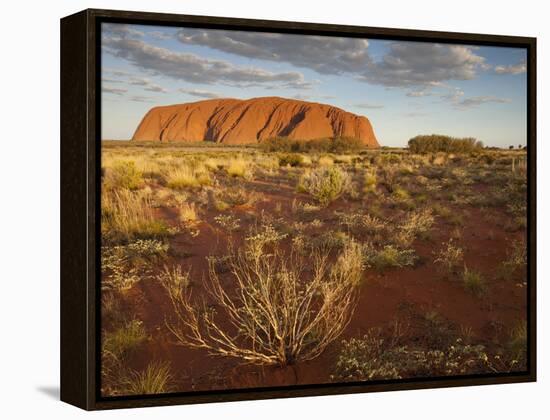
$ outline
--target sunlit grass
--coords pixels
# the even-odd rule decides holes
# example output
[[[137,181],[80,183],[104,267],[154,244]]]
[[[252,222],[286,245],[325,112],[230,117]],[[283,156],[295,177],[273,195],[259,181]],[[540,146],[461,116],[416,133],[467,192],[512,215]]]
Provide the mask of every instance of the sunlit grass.
[[[164,221],[154,217],[150,198],[140,193],[123,189],[111,193],[105,192],[102,195],[102,221],[101,226],[102,232],[105,238],[115,241],[128,241],[137,238],[148,238],[163,237],[168,234],[168,227]]]

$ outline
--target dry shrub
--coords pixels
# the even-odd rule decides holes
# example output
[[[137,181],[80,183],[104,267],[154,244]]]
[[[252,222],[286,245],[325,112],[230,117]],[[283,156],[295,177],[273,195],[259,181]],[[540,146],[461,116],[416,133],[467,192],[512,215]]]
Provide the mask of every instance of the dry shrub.
[[[349,322],[357,302],[357,287],[362,272],[361,259],[361,248],[356,242],[351,242],[332,265],[328,263],[328,254],[316,253],[305,258],[295,255],[282,255],[276,248],[269,252],[232,252],[228,259],[228,267],[235,285],[229,291],[223,286],[214,264],[210,261],[209,279],[205,283],[211,304],[192,302],[191,293],[188,288],[174,288],[174,283],[164,283],[175,310],[175,320],[166,323],[181,345],[205,349],[212,355],[235,357],[252,364],[283,365],[314,359],[322,353],[329,343],[338,338]],[[314,261],[311,270],[307,270],[307,261]],[[212,301],[217,310],[212,311]]]
[[[414,240],[419,236],[426,237],[433,226],[434,218],[430,209],[425,209],[417,212],[411,212],[405,220],[399,227],[399,231],[397,234],[395,239],[398,244],[403,247],[407,247],[411,245]]]
[[[320,167],[308,172],[304,173],[299,182],[298,189],[306,191],[314,197],[321,205],[326,206],[337,198],[349,188],[350,182],[350,177],[348,173],[336,167]]]
[[[464,255],[463,249],[457,246],[453,242],[452,237],[449,241],[443,244],[445,246],[439,252],[435,254],[434,264],[436,264],[448,273],[452,273],[456,271],[460,266],[463,263]]]

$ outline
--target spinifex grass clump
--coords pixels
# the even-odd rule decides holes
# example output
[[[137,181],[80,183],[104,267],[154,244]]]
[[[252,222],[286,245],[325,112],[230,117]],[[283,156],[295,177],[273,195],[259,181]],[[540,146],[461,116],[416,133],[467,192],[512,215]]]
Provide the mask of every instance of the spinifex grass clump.
[[[143,185],[143,173],[136,165],[134,161],[115,161],[111,167],[106,169],[105,174],[104,185],[108,188],[118,188],[132,190],[136,190]]]
[[[240,178],[250,178],[252,175],[250,168],[250,162],[241,157],[237,157],[229,160],[226,170],[228,175],[233,177]]]
[[[102,215],[101,226],[103,238],[113,242],[127,242],[135,239],[144,238],[160,238],[168,235],[168,227],[165,222],[154,217],[153,212],[153,208],[149,197],[143,194],[123,189],[119,191],[109,193],[105,191],[102,195]]]
[[[121,381],[124,394],[131,395],[151,395],[169,392],[172,390],[172,386],[173,376],[170,370],[170,364],[167,362],[162,362],[156,361],[148,364],[144,370],[140,371],[130,371],[126,377]]]
[[[483,276],[478,272],[464,267],[464,270],[462,278],[465,289],[469,292],[478,297],[486,293],[487,289],[487,285],[485,280]]]
[[[202,165],[197,165],[195,166],[183,164],[183,165],[178,166],[165,170],[164,177],[167,187],[177,190],[192,188],[199,188],[205,185],[210,185],[212,181],[210,175],[206,166]]]
[[[231,253],[227,262],[234,286],[230,288],[223,286],[214,263],[210,262],[209,278],[206,284],[210,302],[192,302],[190,291],[184,287],[176,287],[174,282],[163,281],[175,309],[176,318],[166,323],[181,345],[204,349],[213,355],[234,357],[253,364],[277,365],[287,365],[316,358],[340,335],[349,322],[357,301],[357,290],[362,271],[361,247],[356,242],[350,242],[333,264],[329,263],[327,254],[316,253],[305,258],[297,255],[283,255],[271,240],[260,241],[266,246],[258,248],[257,239],[254,248]],[[212,311],[212,301],[216,306],[216,312]]]

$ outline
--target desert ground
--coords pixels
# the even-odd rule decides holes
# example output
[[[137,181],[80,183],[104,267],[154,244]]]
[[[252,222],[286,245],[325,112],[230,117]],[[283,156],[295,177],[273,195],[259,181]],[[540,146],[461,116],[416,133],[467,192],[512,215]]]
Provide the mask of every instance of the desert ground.
[[[106,396],[176,392],[496,373],[525,370],[527,297],[526,252],[526,150],[480,150],[470,153],[414,153],[406,149],[370,149],[326,151],[280,151],[259,147],[125,141],[102,142],[102,206],[101,393]]]

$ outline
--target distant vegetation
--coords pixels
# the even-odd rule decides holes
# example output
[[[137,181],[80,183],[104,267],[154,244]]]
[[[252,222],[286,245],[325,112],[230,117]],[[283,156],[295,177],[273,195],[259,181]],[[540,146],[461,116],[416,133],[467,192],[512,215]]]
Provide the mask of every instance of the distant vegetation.
[[[287,137],[274,137],[265,140],[260,143],[260,145],[264,151],[271,152],[314,152],[341,153],[355,151],[365,147],[361,140],[353,137],[345,137],[325,138],[306,141],[302,140],[291,139]]]
[[[443,135],[431,134],[433,135],[419,135],[409,140],[408,144],[409,150],[413,153],[432,153],[436,152],[457,153],[467,153],[483,149],[483,143],[473,138],[455,138]]]

